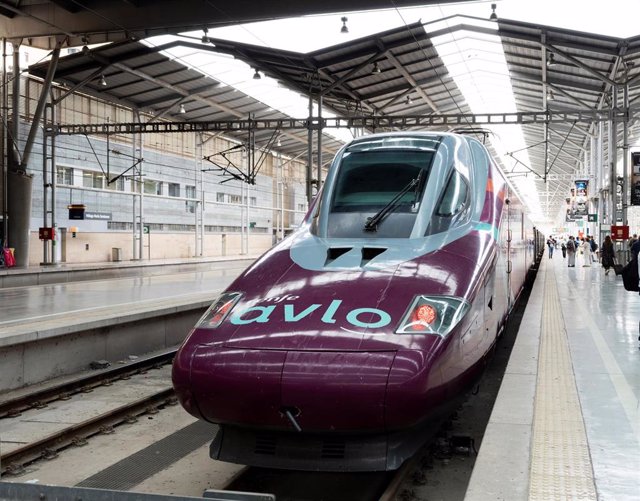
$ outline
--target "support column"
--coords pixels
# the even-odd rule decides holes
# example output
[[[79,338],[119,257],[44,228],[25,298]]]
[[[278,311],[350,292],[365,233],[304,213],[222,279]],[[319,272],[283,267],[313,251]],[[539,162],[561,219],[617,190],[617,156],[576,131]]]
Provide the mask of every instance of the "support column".
[[[139,225],[138,232],[139,238],[139,256],[142,261],[144,257],[144,188],[143,165],[143,161],[142,159],[139,165],[140,185],[139,215],[138,213]],[[138,158],[143,159],[143,144],[144,138],[143,134],[138,134],[137,139],[139,143],[136,150],[136,136],[134,135],[133,139],[134,139],[133,143],[135,151],[135,157]],[[137,122],[141,122],[140,112],[136,110],[135,114]]]
[[[318,98],[318,120],[317,143],[317,192],[319,192],[322,185],[322,167],[323,163],[322,146],[322,133],[323,129],[322,124],[322,107],[323,99],[321,93]]]
[[[612,208],[612,225],[618,224],[618,216],[617,205],[619,195],[617,191],[617,121],[616,117],[618,98],[617,88],[613,85],[612,90],[612,115],[609,121],[608,152],[608,158],[610,169],[611,202]]]
[[[307,201],[310,206],[313,197],[312,188],[313,166],[312,148],[313,144],[313,129],[312,125],[313,121],[313,100],[310,94],[308,105],[309,114],[308,121],[308,139],[307,158],[306,189]]]
[[[11,130],[10,135],[17,150],[18,144],[20,117],[19,108],[21,89],[21,81],[20,74],[21,70],[20,59],[20,49],[21,41],[17,41],[12,43],[13,49],[13,65],[12,98]],[[46,96],[46,94],[43,89],[43,95]]]
[[[1,95],[0,106],[2,106],[1,114],[7,122],[0,128],[1,132],[0,143],[0,161],[2,166],[0,174],[0,205],[2,212],[2,225],[0,233],[0,247],[7,241],[8,235],[8,201],[7,196],[8,170],[9,156],[8,127],[8,91],[7,87],[8,83],[7,66],[7,40],[3,37],[2,46],[2,72],[1,87],[0,91]]]
[[[195,248],[194,257],[203,257],[204,239],[204,194],[203,171],[203,133],[195,133],[195,174],[194,178],[195,188],[195,193],[200,195],[200,199],[196,204],[194,209],[195,215]]]
[[[623,169],[623,187],[622,196],[623,220],[625,225],[629,225],[628,216],[628,209],[631,199],[630,195],[631,191],[632,180],[631,169],[629,159],[629,146],[628,141],[629,131],[629,89],[627,84],[623,88],[623,142],[622,147]]]

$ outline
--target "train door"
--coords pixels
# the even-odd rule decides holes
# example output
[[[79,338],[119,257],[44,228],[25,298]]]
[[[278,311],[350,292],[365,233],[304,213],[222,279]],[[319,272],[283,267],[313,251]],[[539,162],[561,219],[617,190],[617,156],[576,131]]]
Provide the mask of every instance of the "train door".
[[[508,298],[507,299],[507,311],[510,311],[514,299],[511,291],[513,263],[513,243],[512,226],[510,220],[511,213],[509,201],[510,193],[510,189],[507,187],[507,198],[506,196],[507,203],[504,204],[503,209],[502,220],[504,223],[505,228],[504,237],[504,247],[506,250],[506,273],[507,277],[506,280]]]
[[[498,327],[501,317],[500,313],[502,300],[496,293],[496,273],[489,273],[483,286],[484,302],[484,333],[483,352],[486,352],[492,345],[497,335]],[[495,268],[495,262],[492,268]]]

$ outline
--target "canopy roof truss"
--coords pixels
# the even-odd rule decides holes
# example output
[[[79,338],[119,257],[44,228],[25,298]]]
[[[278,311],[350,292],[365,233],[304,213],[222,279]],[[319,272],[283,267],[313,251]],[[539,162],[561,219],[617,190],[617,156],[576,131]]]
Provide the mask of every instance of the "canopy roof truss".
[[[281,130],[281,151],[295,157],[308,148],[308,130],[342,126],[373,131],[419,128],[446,130],[463,125],[514,123],[521,125],[531,165],[502,165],[515,176],[531,175],[543,197],[545,215],[552,221],[562,207],[576,177],[588,177],[605,166],[593,166],[592,139],[598,135],[600,122],[621,124],[613,129],[616,148],[627,147],[636,135],[636,110],[640,101],[640,36],[623,39],[501,19],[491,28],[473,18],[451,18],[446,28],[440,23],[415,23],[347,43],[304,54],[217,39],[202,44],[179,40],[159,47],[148,47],[138,42],[116,43],[60,59],[54,80],[74,87],[84,82],[83,91],[151,112],[158,117],[170,118],[180,123],[134,124],[60,125],[59,133],[108,133],[113,127],[140,133],[151,127],[163,132],[178,130],[213,130],[241,136],[246,128],[254,130],[257,142],[268,142],[273,128]],[[495,35],[505,56],[518,112],[474,115],[432,42],[441,35],[462,33],[472,36]],[[178,45],[231,55],[273,78],[286,87],[322,102],[322,108],[335,114],[336,118],[316,117],[291,118],[219,82],[166,57],[163,53]],[[335,153],[342,143],[323,133],[321,150],[328,154]],[[47,63],[29,68],[32,74],[45,78]],[[101,88],[96,75],[103,73],[108,85]],[[180,103],[188,110],[186,114],[176,115]],[[606,152],[609,140],[606,134],[600,139]]]

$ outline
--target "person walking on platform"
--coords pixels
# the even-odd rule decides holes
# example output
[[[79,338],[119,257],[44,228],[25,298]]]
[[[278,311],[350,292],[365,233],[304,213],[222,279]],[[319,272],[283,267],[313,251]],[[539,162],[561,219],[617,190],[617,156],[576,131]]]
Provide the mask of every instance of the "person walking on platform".
[[[549,253],[549,256],[550,260],[553,256],[553,253],[555,245],[555,243],[552,237],[551,237],[547,240],[547,244]]]
[[[563,259],[565,259],[567,254],[567,247],[565,242],[563,241],[561,244],[561,249],[563,257]]]
[[[586,238],[582,238],[582,242],[579,247],[580,247],[580,253],[582,260],[582,267],[591,267],[591,247],[589,242]]]
[[[590,245],[592,256],[592,262],[598,262],[598,245],[595,241],[594,237],[593,236],[589,236],[588,238],[587,236]]]
[[[568,267],[575,267],[576,245],[575,241],[573,236],[570,236],[566,244],[566,250],[568,258]]]
[[[602,246],[601,251],[602,265],[605,270],[605,275],[608,275],[611,268],[615,265],[615,251],[613,242],[610,236],[607,235]]]

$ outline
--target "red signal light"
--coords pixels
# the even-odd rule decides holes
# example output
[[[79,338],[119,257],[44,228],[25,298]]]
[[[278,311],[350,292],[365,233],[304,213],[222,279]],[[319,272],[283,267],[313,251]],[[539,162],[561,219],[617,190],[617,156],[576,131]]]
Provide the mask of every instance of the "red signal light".
[[[212,325],[217,325],[224,318],[226,314],[234,304],[234,299],[228,301],[221,306],[217,310],[213,315],[209,322]]]
[[[437,313],[436,309],[432,306],[428,304],[422,304],[414,309],[412,316],[411,322],[412,330],[427,330],[429,325],[431,325],[435,321],[437,317]]]
[[[437,312],[433,306],[427,304],[423,304],[417,308],[416,313],[417,317],[419,320],[428,324],[432,324],[435,320],[437,316]]]

